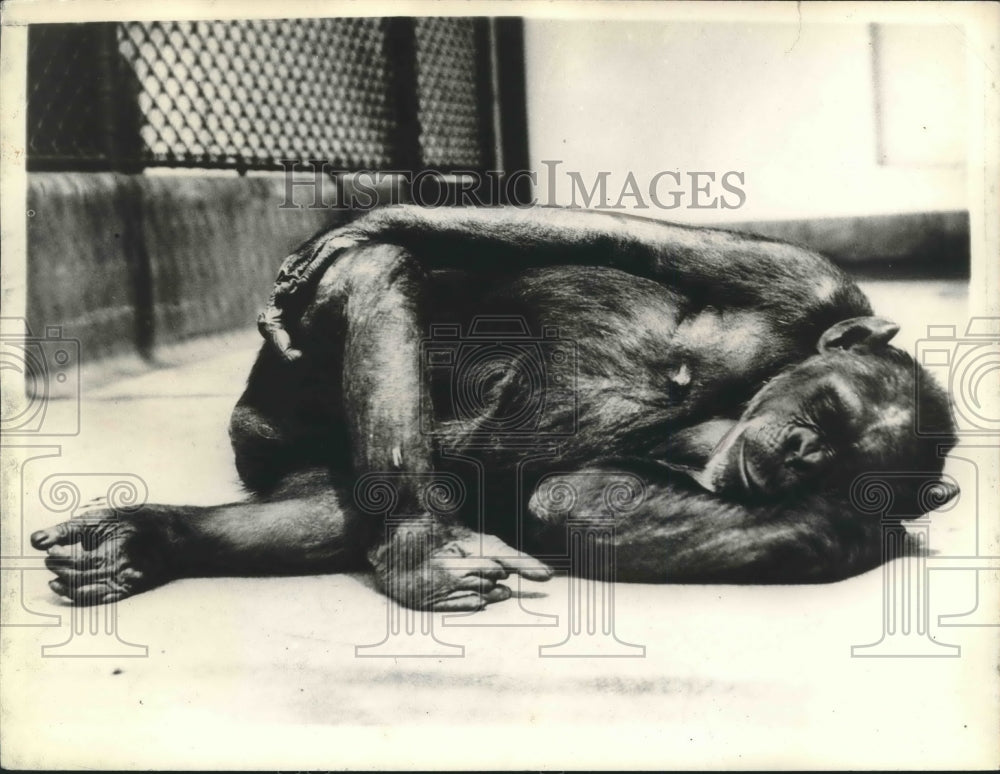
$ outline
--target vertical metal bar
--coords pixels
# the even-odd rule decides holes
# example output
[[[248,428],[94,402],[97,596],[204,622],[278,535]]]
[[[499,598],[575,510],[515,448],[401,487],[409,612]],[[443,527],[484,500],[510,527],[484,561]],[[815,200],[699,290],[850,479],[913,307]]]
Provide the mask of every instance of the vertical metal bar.
[[[123,59],[118,47],[118,28],[121,23],[100,23],[94,25],[97,66],[97,89],[103,129],[105,152],[109,168],[115,171],[134,174],[140,172],[145,165],[142,158],[138,98],[140,89],[131,70]]]
[[[482,169],[503,170],[503,161],[501,148],[498,141],[499,131],[499,113],[497,100],[496,61],[494,47],[492,23],[490,19],[484,18],[473,19],[475,69],[474,76],[477,109],[479,116],[479,146]]]
[[[508,175],[529,168],[529,163],[524,52],[523,21],[518,18],[499,18],[494,21],[497,73],[497,102],[499,113],[499,142],[504,170]],[[508,199],[518,203],[527,203],[531,197],[530,181],[522,174],[515,182],[515,189],[508,192]]]
[[[109,168],[115,171],[120,170],[123,165],[120,130],[116,102],[120,97],[120,90],[117,86],[117,70],[115,59],[117,52],[116,27],[115,23],[99,23],[94,25],[95,57],[97,64],[97,91],[105,159]]]
[[[384,52],[389,65],[393,101],[396,108],[396,125],[393,137],[392,160],[397,169],[414,171],[422,167],[422,155],[420,143],[419,97],[418,92],[415,25],[414,19],[409,17],[393,17],[385,19]]]
[[[143,226],[143,196],[134,174],[141,172],[142,162],[138,119],[138,88],[132,88],[126,76],[129,70],[125,67],[118,49],[117,23],[102,23],[95,26],[95,41],[98,79],[97,90],[105,139],[105,152],[110,170],[124,174],[117,188],[117,203],[123,222],[122,247],[132,288],[132,300],[135,320],[134,343],[139,355],[145,359],[153,358],[154,338],[154,295],[152,271]]]

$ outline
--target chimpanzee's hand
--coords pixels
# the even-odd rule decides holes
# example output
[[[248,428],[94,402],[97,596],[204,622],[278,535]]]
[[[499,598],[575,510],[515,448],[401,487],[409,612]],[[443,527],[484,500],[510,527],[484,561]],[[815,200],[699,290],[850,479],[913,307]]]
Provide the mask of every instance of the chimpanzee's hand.
[[[382,545],[369,554],[376,576],[384,592],[391,598],[408,607],[441,611],[475,611],[483,609],[487,604],[508,599],[512,593],[510,588],[498,582],[515,573],[529,580],[546,581],[552,576],[552,570],[540,561],[509,546],[495,536],[483,535],[464,528],[443,526],[426,521],[415,521],[399,528],[388,543]]]
[[[168,509],[158,506],[147,506],[137,513],[123,514],[108,508],[93,508],[70,520],[35,532],[31,536],[31,544],[37,549],[47,551],[46,565],[57,577],[48,584],[56,594],[81,604],[110,603],[152,588],[176,577],[176,573],[170,569],[173,541]]]

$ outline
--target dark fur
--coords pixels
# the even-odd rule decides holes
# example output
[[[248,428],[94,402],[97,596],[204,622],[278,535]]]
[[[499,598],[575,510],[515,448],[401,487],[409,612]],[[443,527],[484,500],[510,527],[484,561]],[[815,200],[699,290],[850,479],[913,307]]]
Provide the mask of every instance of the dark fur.
[[[208,509],[155,509],[158,518],[130,517],[120,524],[117,548],[127,563],[85,583],[76,576],[74,561],[56,555],[56,591],[83,602],[115,599],[180,575],[283,570],[340,570],[358,566],[366,550],[387,593],[407,604],[461,610],[497,599],[462,586],[435,563],[440,550],[466,550],[471,531],[487,530],[538,554],[558,553],[568,521],[600,514],[607,488],[623,475],[638,475],[644,486],[642,502],[628,512],[603,514],[616,521],[617,578],[648,581],[812,582],[837,579],[877,565],[881,556],[879,519],[850,507],[846,473],[878,467],[940,473],[942,463],[936,444],[898,433],[867,448],[859,436],[835,442],[838,474],[762,500],[703,491],[683,471],[708,454],[720,430],[769,397],[758,389],[780,373],[784,392],[806,396],[816,379],[798,375],[804,361],[825,374],[840,356],[880,377],[856,382],[863,405],[913,407],[913,363],[896,349],[846,342],[840,352],[812,357],[821,334],[834,322],[872,314],[867,300],[845,275],[813,252],[760,238],[617,216],[542,210],[425,210],[403,207],[381,210],[307,243],[287,261],[261,325],[267,337],[230,425],[237,467],[254,501]],[[545,383],[549,393],[530,432],[490,432],[488,415],[506,415],[525,398],[526,385],[516,368],[494,374],[485,386],[480,416],[457,411],[448,378],[429,379],[420,357],[429,324],[459,324],[467,334],[475,315],[521,316],[533,338],[552,328],[576,349],[573,363],[549,364]],[[422,484],[435,469],[457,473],[474,492],[477,464],[486,473],[485,501],[473,497],[456,519],[420,519],[382,546],[382,522],[357,514],[352,487],[360,474],[383,473],[399,494],[394,516],[421,515],[427,504]],[[576,488],[576,506],[556,514],[531,493],[562,480]],[[924,416],[936,415],[946,437],[951,421],[943,393],[924,390]],[[414,566],[401,569],[392,554],[394,542],[414,541],[418,535],[422,553]],[[33,536],[41,549],[80,539],[62,524]],[[166,559],[129,556],[140,537],[143,547],[162,545]],[[778,449],[761,443],[760,467],[783,465]],[[427,433],[420,397],[429,395],[435,434]],[[536,564],[503,566],[531,577],[545,576]],[[108,541],[106,525],[101,539],[82,538],[97,551]],[[802,419],[789,415],[783,429]],[[826,419],[830,432],[843,423]]]

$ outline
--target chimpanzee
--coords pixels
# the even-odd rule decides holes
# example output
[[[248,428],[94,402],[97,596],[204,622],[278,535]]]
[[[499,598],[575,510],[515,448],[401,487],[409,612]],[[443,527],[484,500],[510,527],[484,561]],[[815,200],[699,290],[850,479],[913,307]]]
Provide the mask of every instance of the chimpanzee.
[[[181,576],[373,569],[382,589],[405,605],[442,610],[474,610],[511,595],[499,581],[513,573],[543,581],[552,573],[537,557],[564,550],[568,520],[612,517],[617,579],[654,582],[810,582],[838,580],[881,562],[880,519],[856,510],[849,489],[860,472],[918,472],[934,484],[918,492],[913,479],[890,477],[903,518],[948,502],[958,491],[939,477],[954,434],[947,396],[930,382],[915,390],[916,366],[908,355],[888,344],[898,327],[873,313],[858,287],[830,262],[808,250],[764,238],[614,214],[550,208],[426,208],[401,206],[378,209],[309,241],[285,261],[260,325],[265,340],[230,425],[238,472],[253,496],[248,502],[206,508],[148,505],[132,515],[100,510],[31,535],[34,547],[47,550],[54,592],[80,602],[110,602]],[[631,486],[628,507],[615,508],[608,492]],[[442,496],[441,481],[458,482],[465,498]],[[936,436],[919,438],[913,430],[916,411]]]

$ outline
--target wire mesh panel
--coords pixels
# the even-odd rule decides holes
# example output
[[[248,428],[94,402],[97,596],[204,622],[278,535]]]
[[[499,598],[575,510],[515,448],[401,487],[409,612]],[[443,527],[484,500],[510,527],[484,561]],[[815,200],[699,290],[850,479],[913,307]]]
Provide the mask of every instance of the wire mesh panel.
[[[483,46],[477,39],[477,20],[464,18],[420,18],[415,20],[416,58],[421,152],[425,166],[482,168],[487,160],[486,143],[492,142],[489,132],[489,103],[483,99],[483,78],[488,76],[483,67]]]
[[[325,19],[216,22],[125,23],[118,27],[119,50],[129,64],[137,82],[143,146],[151,163],[276,166],[282,158],[321,158],[347,168],[379,168],[391,163],[390,135],[397,118],[388,96],[391,73],[385,56],[382,25],[380,19]]]
[[[483,20],[446,18],[417,19],[354,18],[332,19],[138,22],[32,26],[29,31],[29,160],[36,168],[61,169],[88,167],[135,169],[151,165],[276,169],[283,159],[322,159],[341,169],[382,169],[398,166],[485,168],[492,162],[492,104],[489,89],[488,41]],[[400,24],[410,26],[408,51],[398,50]]]
[[[51,24],[30,27],[28,45],[28,154],[33,161],[74,161],[83,165],[105,163],[108,155],[107,116],[107,73],[103,72],[100,54],[111,25],[87,24]]]

